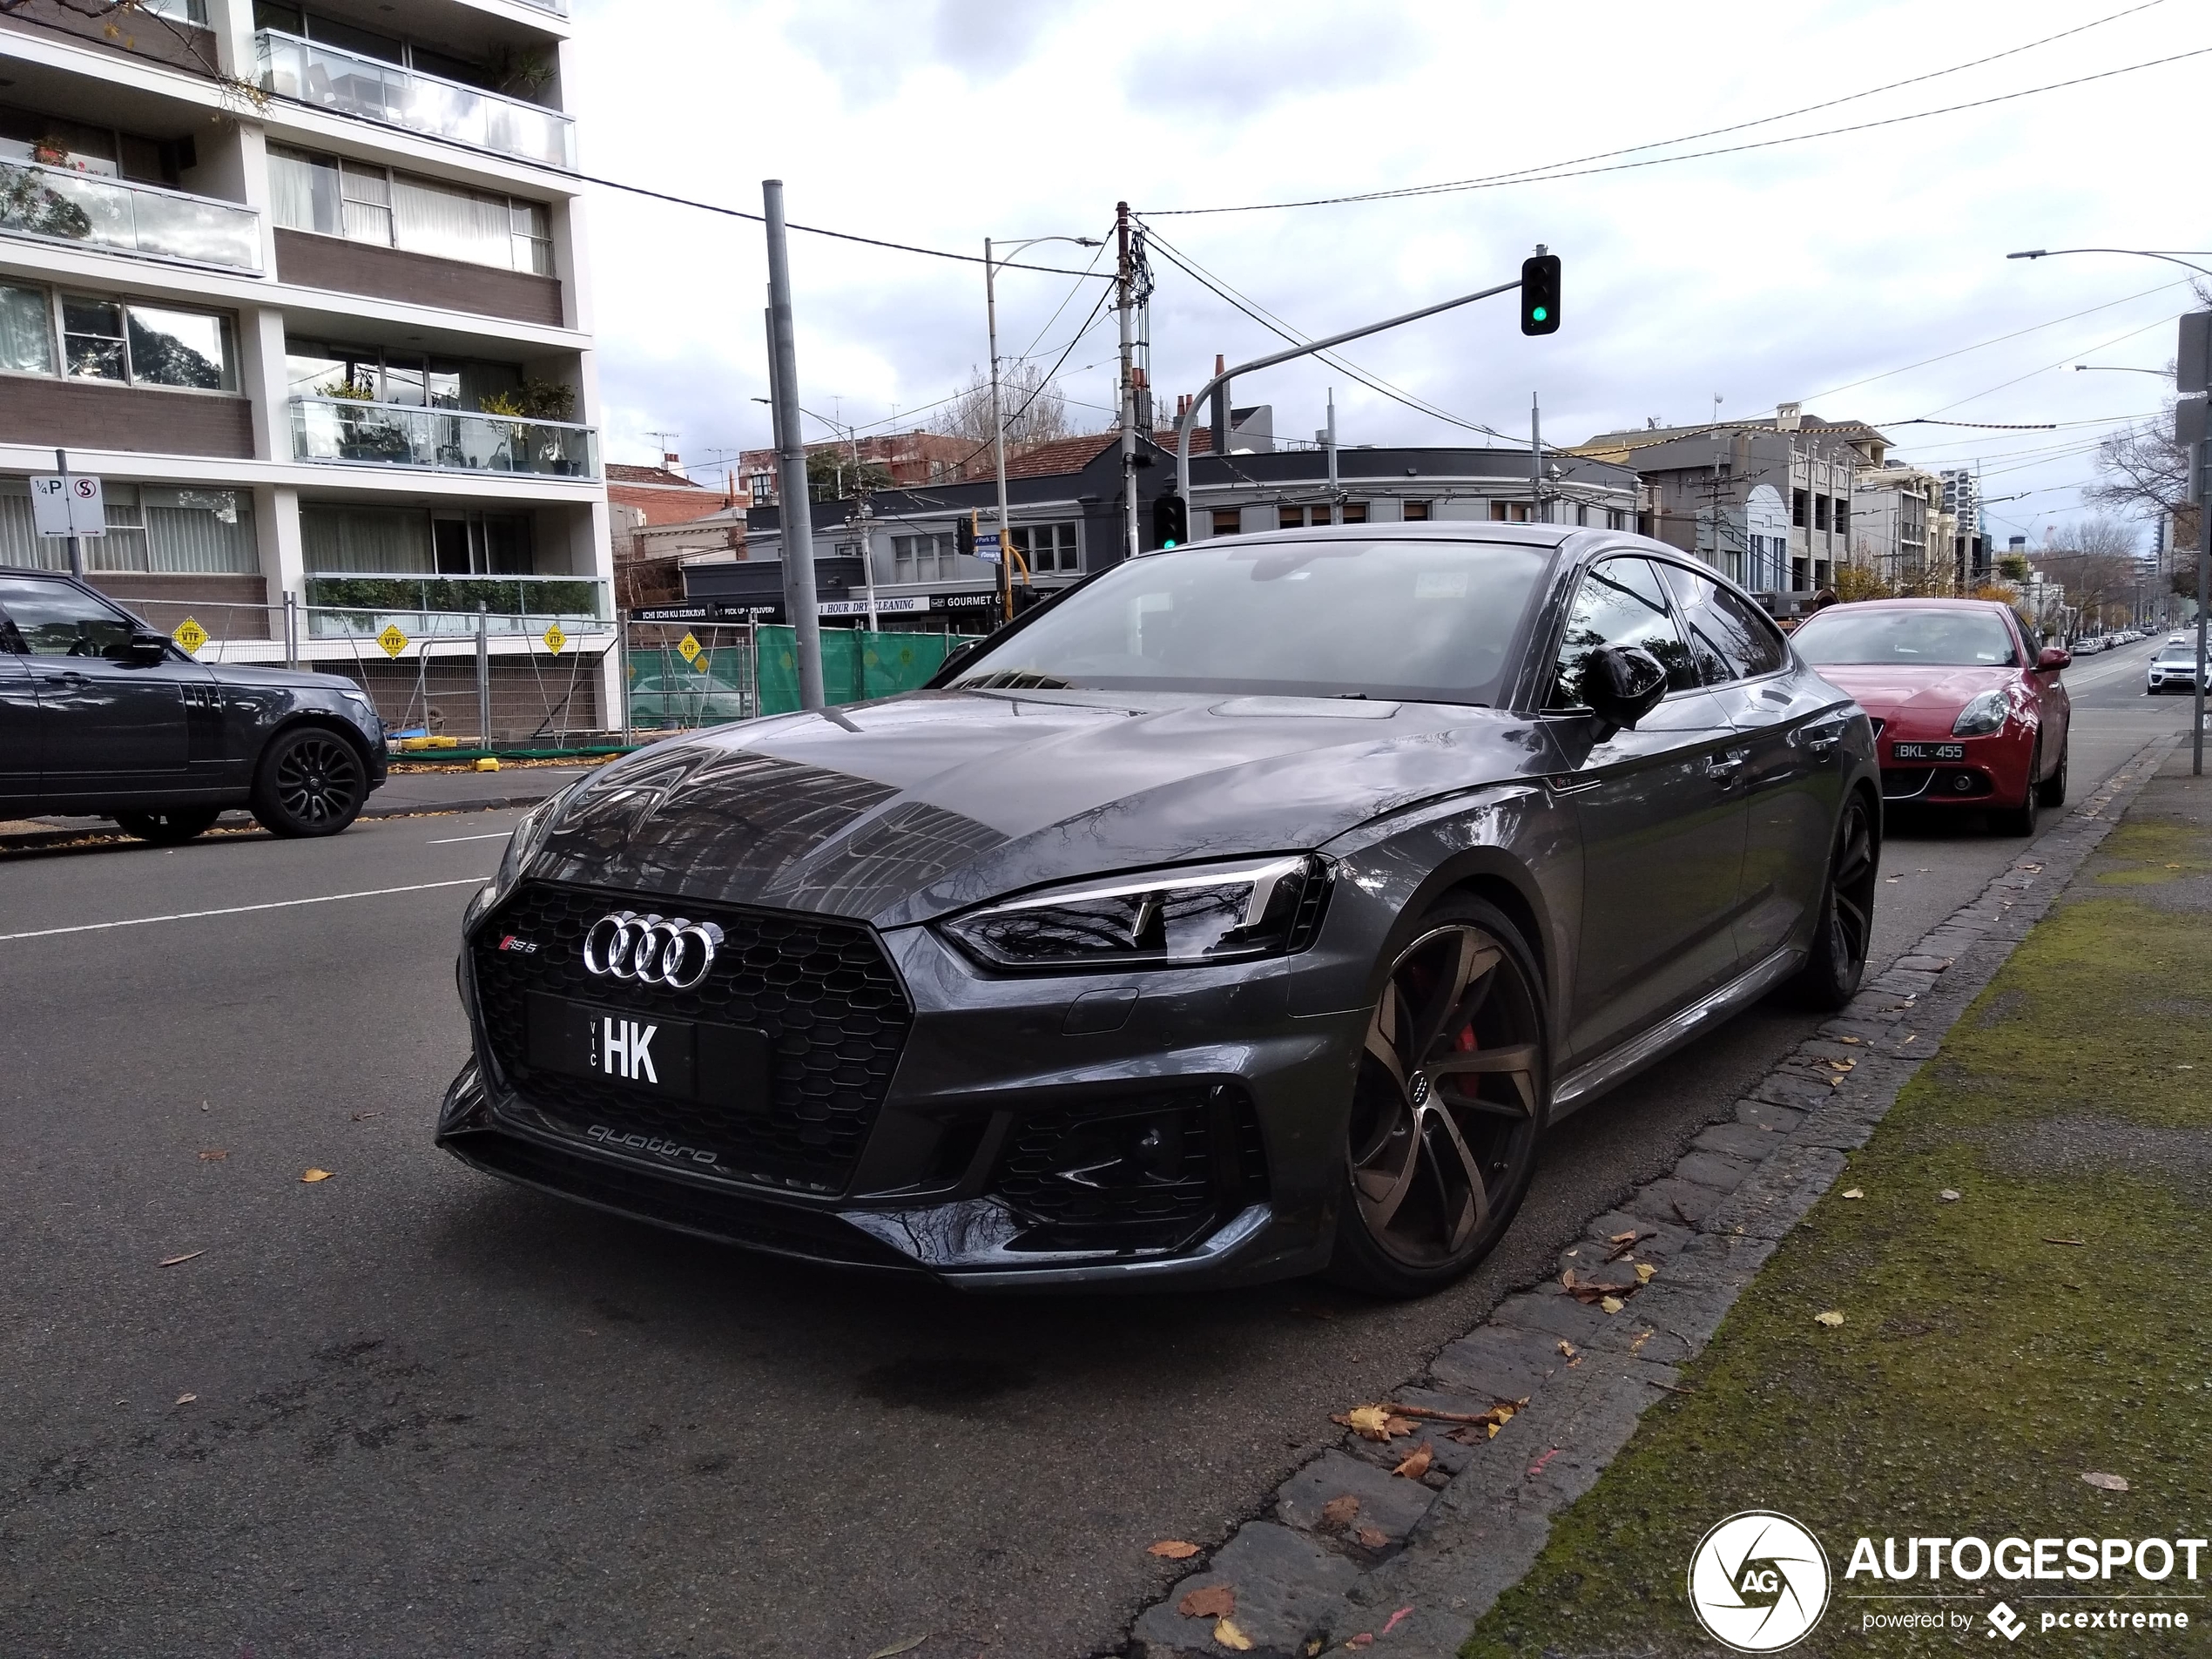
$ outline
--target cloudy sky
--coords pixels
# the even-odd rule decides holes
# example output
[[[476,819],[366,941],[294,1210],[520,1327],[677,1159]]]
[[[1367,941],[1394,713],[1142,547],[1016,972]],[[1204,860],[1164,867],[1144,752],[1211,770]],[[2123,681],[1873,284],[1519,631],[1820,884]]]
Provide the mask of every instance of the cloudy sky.
[[[1311,337],[1508,279],[1539,241],[1565,260],[1561,332],[1522,338],[1507,297],[1351,347],[1350,364],[1438,412],[1525,437],[1532,394],[1553,442],[1634,425],[1768,415],[1780,401],[1887,425],[1909,460],[1983,468],[1994,531],[2032,536],[2074,516],[2098,434],[2157,409],[2167,388],[2149,374],[2075,372],[2074,363],[2166,367],[2190,273],[2151,260],[2098,255],[2007,262],[2010,249],[2092,246],[2184,251],[2212,237],[2180,203],[2212,56],[2134,68],[2212,46],[2212,14],[2190,0],[1944,0],[1943,3],[1566,7],[1532,1],[1139,8],[1078,0],[675,0],[577,1],[582,165],[600,175],[757,212],[763,178],[783,178],[793,221],[970,253],[988,236],[1105,235],[1123,199],[1163,238],[1151,317],[1155,383],[1163,400],[1278,340],[1168,260],[1167,250]],[[603,393],[611,459],[650,461],[664,428],[689,462],[765,442],[765,259],[759,225],[598,190],[590,199]],[[867,430],[914,425],[988,358],[978,266],[795,235],[801,402]],[[1000,278],[1001,350],[1060,361],[1072,415],[1102,427],[1110,421],[1115,326],[1093,280],[1018,270]],[[1451,443],[1472,435],[1315,362],[1240,382],[1238,401],[1271,402],[1278,434],[1310,435],[1333,386],[1342,442]],[[1527,173],[1545,176],[1393,199],[1236,212],[1193,212]],[[1079,270],[1090,251],[1048,242],[1026,257]],[[1912,420],[2060,424],[2053,432],[1904,424]]]

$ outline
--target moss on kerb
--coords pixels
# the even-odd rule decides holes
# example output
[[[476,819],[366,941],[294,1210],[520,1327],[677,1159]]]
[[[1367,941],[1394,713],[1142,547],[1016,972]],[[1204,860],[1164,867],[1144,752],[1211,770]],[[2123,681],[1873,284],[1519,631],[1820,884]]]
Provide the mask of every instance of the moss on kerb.
[[[2212,1526],[2212,1234],[2202,1168],[2150,1170],[2074,1163],[2049,1170],[2011,1156],[2029,1125],[2087,1117],[2201,1131],[2212,1142],[2212,1031],[2161,1009],[2212,984],[2212,921],[2097,891],[2105,874],[2155,881],[2212,867],[2212,836],[2157,822],[2116,831],[2072,900],[2036,927],[1830,1191],[1770,1259],[1684,1379],[1693,1393],[1665,1399],[1589,1494],[1561,1515],[1538,1565],[1478,1626],[1465,1655],[1716,1653],[1689,1610],[1683,1586],[1691,1549],[1715,1521],[1745,1507],[1777,1508],[1814,1529],[1840,1576],[1858,1535],[2206,1536]],[[1897,1652],[1946,1637],[1865,1635],[1839,1576],[1837,1602],[1797,1653]],[[2129,1493],[2101,1492],[2079,1478],[2093,1470],[2127,1476]],[[1991,1578],[1958,1608],[1977,1611],[2011,1589]],[[2195,1630],[2157,1651],[2201,1651],[2206,1639]],[[1828,1330],[1813,1315],[1831,1308],[1846,1321]],[[2133,1652],[2126,1637],[2095,1652]]]

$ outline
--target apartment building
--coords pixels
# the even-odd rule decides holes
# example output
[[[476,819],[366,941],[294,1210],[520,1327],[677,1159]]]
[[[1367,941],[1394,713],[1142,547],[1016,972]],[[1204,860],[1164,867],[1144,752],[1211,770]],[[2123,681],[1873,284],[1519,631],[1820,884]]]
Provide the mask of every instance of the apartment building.
[[[543,678],[544,629],[557,620],[570,652],[571,727],[614,708],[609,508],[598,449],[591,320],[574,124],[563,107],[571,45],[565,0],[155,0],[99,18],[55,0],[25,0],[0,13],[0,564],[65,566],[64,544],[34,535],[25,482],[66,449],[71,469],[104,479],[109,534],[83,544],[87,577],[166,628],[191,615],[225,657],[345,664],[399,702],[430,672],[422,654],[474,664],[482,628],[496,688]],[[411,642],[396,661],[368,642],[394,622]]]

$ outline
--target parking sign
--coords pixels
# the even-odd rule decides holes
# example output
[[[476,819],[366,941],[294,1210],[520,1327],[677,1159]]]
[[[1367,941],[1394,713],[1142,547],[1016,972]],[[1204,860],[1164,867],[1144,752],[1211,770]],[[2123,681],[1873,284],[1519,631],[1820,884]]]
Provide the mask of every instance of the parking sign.
[[[34,508],[34,523],[37,534],[48,536],[102,536],[105,531],[102,481],[96,476],[35,475],[30,480]]]

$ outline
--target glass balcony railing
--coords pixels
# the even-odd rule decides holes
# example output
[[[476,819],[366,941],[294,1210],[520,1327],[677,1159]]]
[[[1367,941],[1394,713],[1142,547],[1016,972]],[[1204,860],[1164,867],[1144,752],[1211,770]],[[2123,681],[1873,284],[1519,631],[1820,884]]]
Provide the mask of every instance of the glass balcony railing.
[[[0,233],[94,246],[123,253],[179,260],[258,273],[262,269],[260,215],[246,206],[64,168],[29,162],[0,162]]]
[[[555,623],[571,637],[602,632],[610,625],[607,584],[597,579],[556,577],[326,574],[307,575],[304,585],[311,637],[373,639],[394,624],[411,640],[475,635],[482,605],[486,632],[491,635],[541,637]]]
[[[559,167],[574,165],[574,122],[556,111],[266,29],[256,35],[261,84],[266,90],[318,107],[331,108],[404,129]]]
[[[595,428],[584,426],[446,409],[370,402],[341,398],[296,397],[291,402],[294,459],[301,461],[595,480],[599,476]]]
[[[522,3],[563,18],[569,16],[568,0],[522,0]]]

